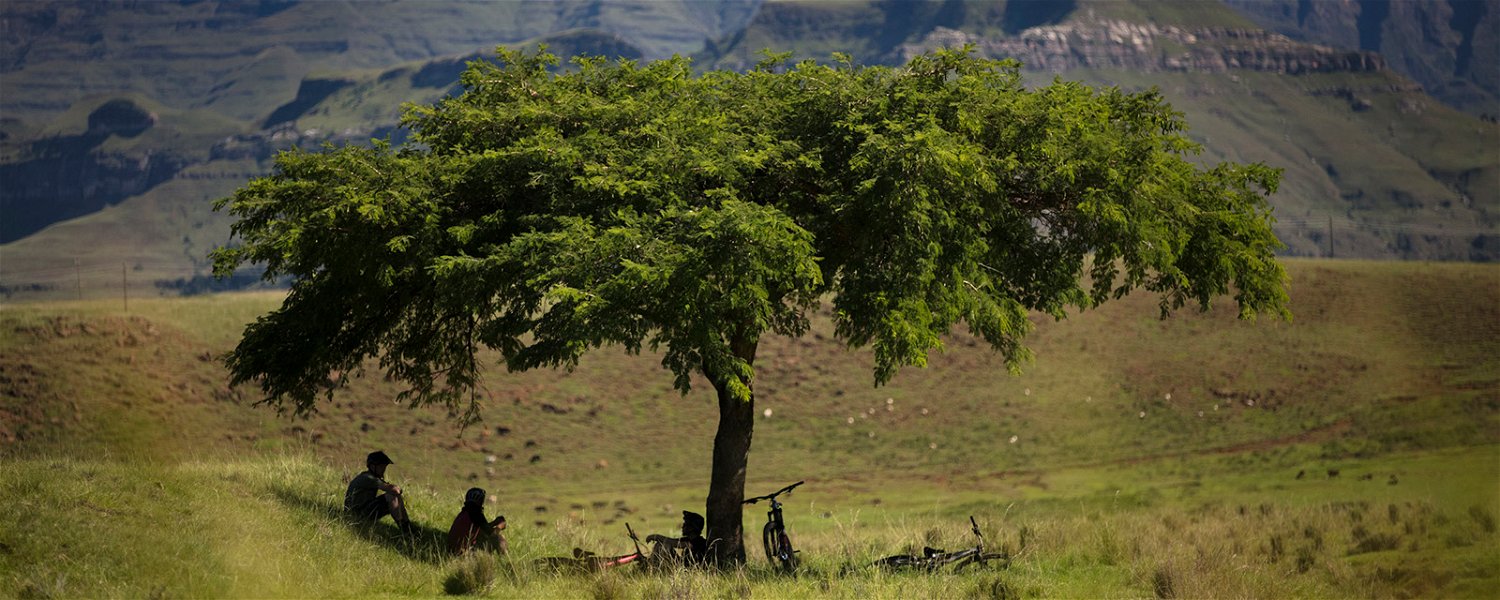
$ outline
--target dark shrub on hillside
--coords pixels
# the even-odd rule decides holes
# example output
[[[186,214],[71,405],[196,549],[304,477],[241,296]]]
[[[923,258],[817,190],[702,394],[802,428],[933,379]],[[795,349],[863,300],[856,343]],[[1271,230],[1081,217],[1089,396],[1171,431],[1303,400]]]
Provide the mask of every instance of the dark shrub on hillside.
[[[1469,514],[1474,521],[1487,533],[1494,533],[1497,529],[1496,520],[1487,509],[1477,505],[1469,507]]]
[[[1399,547],[1401,540],[1398,535],[1387,533],[1370,533],[1362,526],[1356,526],[1352,532],[1356,544],[1348,553],[1352,555],[1357,554],[1393,550]]]
[[[138,106],[130,100],[122,99],[114,99],[103,103],[88,116],[88,129],[90,134],[101,135],[113,134],[132,137],[152,127],[157,121],[156,115]]]

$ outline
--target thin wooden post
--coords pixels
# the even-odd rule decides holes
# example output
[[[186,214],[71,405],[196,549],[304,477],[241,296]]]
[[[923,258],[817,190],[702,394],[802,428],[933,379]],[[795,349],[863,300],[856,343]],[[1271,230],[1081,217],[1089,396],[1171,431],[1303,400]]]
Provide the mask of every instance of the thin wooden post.
[[[76,300],[82,300],[81,291],[81,268],[79,259],[75,257],[74,261],[75,273],[75,280]]]
[[[1331,215],[1328,216],[1327,225],[1328,249],[1328,255],[1330,258],[1334,257],[1333,225]]]
[[[126,264],[122,262],[122,301],[125,311],[128,312],[128,286],[127,269]]]

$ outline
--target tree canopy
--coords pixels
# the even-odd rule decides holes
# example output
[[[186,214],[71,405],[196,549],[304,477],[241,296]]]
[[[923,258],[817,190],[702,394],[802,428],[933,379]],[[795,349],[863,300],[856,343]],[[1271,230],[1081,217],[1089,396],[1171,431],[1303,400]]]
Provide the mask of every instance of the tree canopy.
[[[220,274],[246,262],[265,263],[267,278],[294,278],[284,305],[250,325],[227,360],[234,383],[258,382],[271,405],[305,411],[349,380],[329,372],[359,373],[370,359],[407,386],[406,401],[443,403],[471,419],[479,418],[477,350],[493,347],[511,370],[574,365],[585,352],[606,345],[659,352],[683,392],[697,372],[716,385],[723,413],[752,405],[755,345],[764,335],[800,336],[819,302],[832,302],[837,336],[850,346],[873,348],[875,384],[884,383],[902,366],[921,365],[960,322],[1015,365],[1030,358],[1022,343],[1033,311],[1059,318],[1141,288],[1159,295],[1162,313],[1232,294],[1244,318],[1264,312],[1287,317],[1285,282],[1267,198],[1277,187],[1280,171],[1259,164],[1198,166],[1182,119],[1154,89],[1136,94],[1060,81],[1033,90],[1023,86],[1016,62],[980,59],[967,50],[937,51],[898,67],[856,67],[844,55],[827,64],[770,56],[752,71],[695,73],[682,57],[643,64],[578,57],[564,70],[554,56],[500,50],[498,64],[478,60],[462,76],[463,93],[404,113],[412,144],[282,152],[273,171],[218,203],[234,216],[238,245],[214,253]],[[710,489],[710,527],[737,539],[722,515],[742,489],[721,498],[718,519]],[[713,488],[733,485],[717,473],[726,424],[720,423]]]

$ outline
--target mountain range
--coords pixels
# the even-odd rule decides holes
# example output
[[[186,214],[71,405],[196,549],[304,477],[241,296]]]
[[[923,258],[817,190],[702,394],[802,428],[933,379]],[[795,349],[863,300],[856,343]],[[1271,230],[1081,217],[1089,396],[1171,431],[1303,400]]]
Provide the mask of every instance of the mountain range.
[[[594,54],[640,61],[688,54],[701,69],[744,69],[768,49],[817,60],[845,52],[859,64],[899,65],[914,54],[945,46],[970,45],[981,55],[1022,60],[1029,81],[1042,85],[1056,77],[1133,90],[1156,86],[1185,117],[1205,161],[1260,161],[1286,170],[1282,188],[1272,200],[1288,255],[1494,261],[1500,253],[1500,0],[1223,0],[802,1],[599,0],[486,2],[383,0],[111,0],[92,2],[12,0],[0,5],[0,290],[8,298],[59,294],[87,267],[128,265],[135,280],[174,290],[207,274],[207,251],[229,241],[228,219],[210,209],[213,201],[268,170],[275,151],[404,136],[397,123],[402,102],[431,102],[454,90],[466,61],[492,58],[495,46],[546,47],[557,55]]]

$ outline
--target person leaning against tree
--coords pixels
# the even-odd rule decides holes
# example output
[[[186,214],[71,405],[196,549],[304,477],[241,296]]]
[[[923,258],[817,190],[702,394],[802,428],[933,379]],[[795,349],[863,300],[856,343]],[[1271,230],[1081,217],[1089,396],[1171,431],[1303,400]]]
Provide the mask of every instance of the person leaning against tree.
[[[371,525],[384,516],[389,515],[404,534],[412,534],[415,529],[408,516],[401,488],[385,481],[384,476],[388,466],[395,463],[382,451],[376,451],[369,454],[366,461],[367,469],[351,480],[345,494],[344,505],[344,512],[357,521]]]
[[[673,538],[658,534],[652,534],[647,537],[647,541],[653,544],[651,555],[651,563],[656,567],[670,566],[701,566],[707,561],[708,543],[702,534],[705,522],[704,517],[690,511],[682,511],[683,519],[681,528],[682,536]]]

